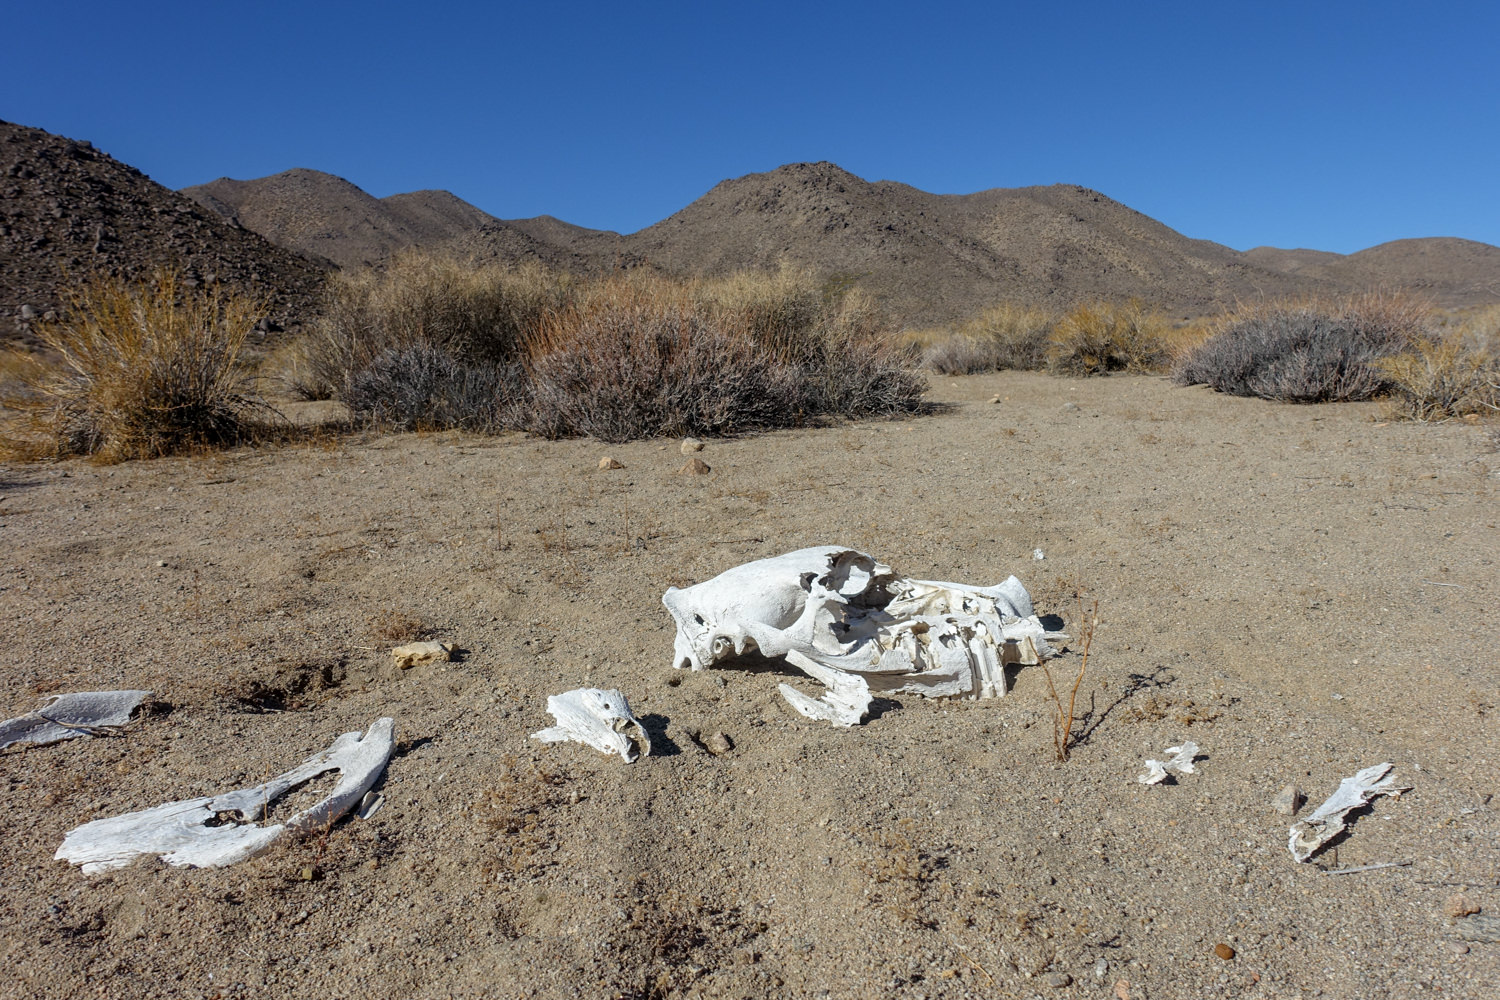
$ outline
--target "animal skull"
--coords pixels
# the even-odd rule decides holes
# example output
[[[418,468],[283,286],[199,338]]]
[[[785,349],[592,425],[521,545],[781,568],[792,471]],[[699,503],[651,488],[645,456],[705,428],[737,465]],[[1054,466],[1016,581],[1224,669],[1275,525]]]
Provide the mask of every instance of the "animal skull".
[[[768,657],[780,657],[827,682],[838,710],[816,709],[817,715],[850,726],[861,719],[873,693],[909,692],[936,697],[964,695],[993,698],[1005,694],[1004,666],[1011,663],[1033,664],[1055,653],[1046,640],[1063,637],[1044,628],[1034,614],[1029,596],[1015,576],[990,589],[903,577],[867,554],[838,545],[803,549],[735,567],[706,582],[683,589],[670,588],[662,599],[677,625],[673,666],[699,670],[754,650]],[[788,696],[798,711],[812,715],[805,702]],[[829,684],[825,670],[849,676]]]

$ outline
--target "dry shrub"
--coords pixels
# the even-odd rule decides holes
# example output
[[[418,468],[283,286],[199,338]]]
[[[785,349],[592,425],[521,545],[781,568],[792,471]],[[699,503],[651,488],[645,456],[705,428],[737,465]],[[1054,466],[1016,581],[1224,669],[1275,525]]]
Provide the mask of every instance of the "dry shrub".
[[[461,360],[447,349],[420,343],[398,349],[390,348],[348,376],[341,397],[351,411],[374,424],[402,431],[421,431],[457,428],[489,434],[515,424],[527,393],[519,364],[472,363]]]
[[[567,276],[529,265],[517,268],[471,264],[439,253],[411,251],[399,255],[384,269],[337,273],[327,283],[321,314],[302,354],[302,371],[289,387],[307,397],[341,398],[349,379],[385,355],[419,346],[436,348],[467,364],[504,364],[518,359],[528,338],[546,316],[573,301],[573,284]]]
[[[1375,362],[1403,353],[1429,336],[1429,312],[1423,304],[1397,293],[1373,292],[1337,300],[1272,301],[1241,307],[1221,321],[1212,336],[1179,360],[1173,377],[1181,384],[1205,384],[1225,393],[1291,402],[1315,402],[1370,399],[1393,388],[1392,378]]]
[[[1170,337],[1166,322],[1160,315],[1147,309],[1139,299],[1122,303],[1088,304],[1077,306],[1062,317],[1050,334],[1045,349],[1046,367],[1055,373],[1076,376],[1085,376],[1121,372],[1150,372],[1162,370],[1170,360]]]
[[[989,308],[967,321],[944,339],[931,338],[922,355],[923,367],[945,374],[965,374],[1001,370],[1040,370],[1045,366],[1047,346],[1057,320],[1051,312],[1006,303]]]
[[[1378,359],[1373,365],[1390,381],[1389,406],[1397,416],[1418,421],[1440,420],[1472,414],[1492,412],[1500,408],[1500,359],[1467,343],[1458,335],[1441,338],[1425,337],[1417,339],[1409,350],[1395,356]]]
[[[457,427],[481,431],[525,429],[548,437],[589,436],[612,442],[657,435],[722,434],[795,424],[825,415],[865,416],[919,409],[925,382],[907,369],[908,358],[882,334],[879,316],[858,291],[821,285],[809,273],[785,267],[778,272],[681,283],[642,269],[587,283],[487,267],[466,275],[459,264],[410,256],[384,275],[339,278],[312,354],[325,360],[325,381],[358,417],[402,429]],[[424,307],[442,321],[422,321]]]
[[[546,437],[591,436],[610,443],[655,435],[723,434],[751,428],[789,425],[805,412],[797,370],[749,337],[724,328],[712,314],[705,315],[686,292],[663,281],[647,284],[617,279],[588,297],[584,304],[553,317],[533,341],[528,368],[531,393],[531,429]]]
[[[174,272],[160,271],[148,282],[136,287],[116,278],[94,278],[77,287],[61,321],[37,328],[48,352],[28,362],[14,362],[15,383],[6,393],[5,404],[21,416],[7,432],[9,449],[34,456],[90,455],[103,462],[152,457],[205,447],[221,446],[242,439],[268,407],[251,392],[251,379],[239,360],[246,337],[265,312],[263,301],[215,286],[205,290],[181,287]]]

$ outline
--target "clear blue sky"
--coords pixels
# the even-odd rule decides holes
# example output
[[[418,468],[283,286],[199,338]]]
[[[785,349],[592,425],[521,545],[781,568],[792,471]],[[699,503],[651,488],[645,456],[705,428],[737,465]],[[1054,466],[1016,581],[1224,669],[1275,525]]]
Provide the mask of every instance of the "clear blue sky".
[[[551,214],[582,225],[631,232],[671,214],[723,179],[802,160],[830,160],[869,180],[892,179],[944,194],[1060,181],[1093,187],[1187,234],[1243,249],[1260,244],[1350,251],[1404,236],[1455,236],[1500,243],[1500,3],[1385,2],[932,4],[852,3],[331,3],[121,3],[15,0],[5,12],[0,117],[91,142],[174,189],[225,175],[248,179],[303,165],[343,176],[375,195],[444,187],[501,218]]]

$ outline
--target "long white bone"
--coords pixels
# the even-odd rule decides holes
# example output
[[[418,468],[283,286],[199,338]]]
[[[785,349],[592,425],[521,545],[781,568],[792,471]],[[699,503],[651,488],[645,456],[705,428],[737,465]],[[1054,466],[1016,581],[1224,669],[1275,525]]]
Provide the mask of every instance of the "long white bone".
[[[253,856],[285,833],[305,834],[323,830],[357,803],[377,780],[394,750],[394,723],[390,717],[377,720],[365,734],[350,732],[338,736],[329,748],[313,756],[294,769],[257,786],[208,797],[170,802],[142,811],[90,822],[68,832],[55,857],[81,866],[86,875],[126,866],[143,854],[159,854],[169,864],[180,867],[223,867]],[[276,799],[301,784],[331,770],[341,771],[339,780],[328,796],[280,824],[262,827],[249,820]],[[240,822],[207,825],[227,813],[237,814]]]
[[[1378,796],[1387,795],[1398,797],[1411,788],[1394,785],[1394,776],[1388,774],[1394,765],[1388,762],[1371,766],[1343,779],[1335,793],[1314,812],[1291,827],[1288,846],[1296,862],[1305,862],[1320,848],[1347,828],[1346,814],[1367,804]]]

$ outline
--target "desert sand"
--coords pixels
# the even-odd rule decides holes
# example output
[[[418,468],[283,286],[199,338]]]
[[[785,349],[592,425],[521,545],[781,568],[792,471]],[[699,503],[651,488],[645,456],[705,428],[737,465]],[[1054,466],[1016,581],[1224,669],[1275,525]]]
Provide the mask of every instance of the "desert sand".
[[[0,674],[0,717],[29,712],[50,692],[149,687],[156,699],[122,734],[0,753],[0,995],[7,997],[1074,997],[1490,997],[1500,979],[1500,945],[1470,940],[1448,913],[1457,897],[1500,914],[1496,610],[1500,457],[1484,425],[1387,423],[1378,404],[1286,406],[1131,376],[1082,381],[1009,373],[933,381],[934,415],[709,441],[707,476],[680,476],[677,442],[546,442],[521,436],[375,435],[104,467],[78,462],[0,467],[0,615],[10,664]],[[784,664],[752,659],[701,674],[671,669],[673,627],[660,595],[748,560],[822,542],[860,547],[909,575],[990,585],[1017,573],[1044,613],[1077,633],[1077,587],[1100,605],[1070,760],[1057,762],[1042,669],[1020,668],[1006,698],[983,701],[883,700],[865,726],[844,730],[798,717],[775,690],[779,679],[817,690]],[[52,858],[67,830],[90,820],[257,782],[389,714],[400,742],[380,787],[385,807],[227,869],[183,870],[152,860],[93,877]],[[540,745],[547,695],[582,686],[620,687],[653,735],[657,752],[631,765],[578,744]],[[1293,862],[1275,795],[1295,783],[1315,807],[1355,770],[1388,760],[1408,794],[1376,800],[1339,841],[1304,865]],[[1144,760],[1187,738],[1202,747],[1197,772],[1151,788],[1136,782]],[[388,649],[416,633],[463,648],[462,662],[395,668]],[[1050,666],[1059,683],[1077,668],[1077,645]],[[1331,869],[1411,863],[1331,877]]]

